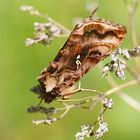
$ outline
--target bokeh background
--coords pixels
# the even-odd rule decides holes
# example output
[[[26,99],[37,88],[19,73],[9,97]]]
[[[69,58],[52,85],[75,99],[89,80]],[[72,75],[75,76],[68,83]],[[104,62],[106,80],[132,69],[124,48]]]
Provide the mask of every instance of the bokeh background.
[[[25,47],[24,41],[26,37],[33,37],[33,23],[36,21],[45,21],[37,17],[34,17],[20,11],[20,6],[26,4],[34,6],[42,12],[46,13],[65,26],[71,29],[73,28],[72,21],[75,17],[84,17],[88,16],[88,12],[86,10],[86,4],[95,0],[23,0],[0,0],[0,140],[70,140],[74,140],[75,133],[80,130],[80,125],[93,122],[96,118],[99,112],[98,106],[92,113],[84,110],[72,110],[67,116],[51,125],[41,125],[37,126],[33,125],[31,121],[38,118],[43,118],[43,115],[35,114],[28,114],[26,110],[30,105],[33,105],[38,103],[37,97],[28,90],[33,86],[37,84],[36,79],[42,69],[47,66],[54,57],[61,46],[62,46],[66,39],[55,39],[53,43],[47,48],[40,44],[30,48]],[[140,114],[122,101],[115,93],[112,97],[115,105],[113,109],[107,112],[105,116],[110,131],[101,138],[103,140],[133,140],[140,140]],[[123,2],[123,0],[98,0],[100,8],[97,16],[116,21],[128,27],[128,33],[121,47],[131,48],[131,43],[130,36],[128,15],[126,11],[126,6]],[[82,86],[88,88],[92,88],[105,91],[111,87],[102,77],[100,72],[96,67],[82,79]],[[124,90],[126,93],[140,101],[140,88],[139,85]],[[135,18],[136,18],[136,27],[137,35],[140,36],[140,15],[139,17],[140,8],[138,8]],[[132,78],[127,73],[127,79],[123,81],[121,80],[117,80],[118,83],[123,83]]]

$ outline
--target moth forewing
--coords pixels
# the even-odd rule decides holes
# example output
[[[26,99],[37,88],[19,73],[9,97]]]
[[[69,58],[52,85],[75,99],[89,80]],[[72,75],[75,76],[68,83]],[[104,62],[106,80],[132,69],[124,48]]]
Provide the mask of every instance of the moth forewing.
[[[64,45],[60,50],[55,58],[50,64],[46,71],[45,69],[38,78],[42,92],[41,97],[42,98],[48,103],[52,101],[54,99],[59,96],[63,98],[66,96],[67,98],[72,92],[73,88],[72,86],[86,73],[93,67],[98,63],[105,58],[116,48],[120,45],[120,43],[125,36],[126,32],[126,28],[123,26],[119,25],[107,20],[101,19],[96,19],[93,21],[89,21],[81,23],[83,24],[78,24],[71,33],[68,38],[68,39]]]

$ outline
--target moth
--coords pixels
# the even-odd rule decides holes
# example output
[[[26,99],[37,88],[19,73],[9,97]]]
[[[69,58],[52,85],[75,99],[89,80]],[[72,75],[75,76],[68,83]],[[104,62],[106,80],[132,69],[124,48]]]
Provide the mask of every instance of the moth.
[[[126,32],[126,28],[125,27],[108,20],[102,19],[91,19],[84,21],[81,23],[76,25],[72,32],[70,34],[66,42],[63,46],[59,51],[57,55],[47,68],[42,71],[40,75],[37,79],[39,81],[39,85],[33,88],[32,90],[40,94],[40,98],[44,99],[45,102],[49,103],[55,99],[57,97],[68,98],[69,96],[72,92],[73,85],[82,77],[96,65],[105,58],[115,49],[120,45],[120,43],[125,36]]]

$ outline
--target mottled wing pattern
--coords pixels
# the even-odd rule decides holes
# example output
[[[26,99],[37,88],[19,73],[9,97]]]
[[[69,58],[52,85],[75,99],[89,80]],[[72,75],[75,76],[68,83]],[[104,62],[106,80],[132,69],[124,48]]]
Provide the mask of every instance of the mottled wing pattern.
[[[126,33],[126,28],[123,26],[119,25],[107,20],[101,19],[96,19],[92,21],[86,21],[82,23],[77,25],[71,33],[68,39],[64,45],[60,50],[55,58],[50,64],[47,69],[43,70],[41,74],[38,78],[38,80],[40,84],[35,88],[34,87],[34,91],[39,91],[40,93],[40,97],[44,99],[47,103],[51,102],[54,99],[59,96],[64,97],[70,94],[72,86],[85,74],[93,67],[98,63],[109,55],[113,50],[113,49],[117,48],[124,37]]]

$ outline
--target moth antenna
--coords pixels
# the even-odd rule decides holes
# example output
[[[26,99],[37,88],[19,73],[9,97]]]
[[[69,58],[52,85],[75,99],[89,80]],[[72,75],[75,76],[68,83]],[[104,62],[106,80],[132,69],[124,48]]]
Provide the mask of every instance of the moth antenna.
[[[89,16],[89,17],[84,18],[83,21],[84,22],[88,22],[94,20],[96,18],[96,14],[99,8],[98,5],[91,13]]]
[[[97,11],[99,10],[99,6],[97,6],[92,12],[90,16],[89,15],[90,20],[91,20],[95,19]]]

